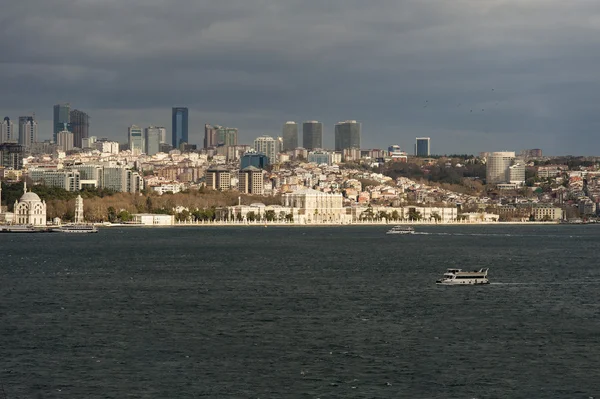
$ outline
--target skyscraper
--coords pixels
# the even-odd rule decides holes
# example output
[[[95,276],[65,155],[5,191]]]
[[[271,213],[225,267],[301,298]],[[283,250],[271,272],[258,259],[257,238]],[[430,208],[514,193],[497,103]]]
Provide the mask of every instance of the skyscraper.
[[[430,138],[428,137],[420,137],[422,138],[417,137],[416,139],[415,150],[415,155],[418,156],[430,156],[430,150],[431,152],[430,143]]]
[[[14,129],[14,124],[9,117],[5,117],[0,126],[0,144],[8,142],[16,142],[17,139],[15,130]]]
[[[229,128],[217,125],[205,124],[204,149],[211,148],[222,146],[233,146],[237,145],[238,139],[238,128]]]
[[[282,133],[283,141],[283,151],[291,151],[298,147],[298,127],[297,122],[289,121],[284,124]]]
[[[181,143],[188,143],[188,108],[184,107],[173,107],[172,110],[172,146],[178,149]]]
[[[37,142],[38,134],[38,127],[37,123],[32,116],[20,116],[19,119],[19,144],[23,146],[26,150],[30,149],[32,144]]]
[[[308,121],[303,123],[303,147],[308,150],[319,149],[323,148],[322,141],[322,136],[323,126],[321,122],[315,121]]]
[[[22,169],[23,165],[23,159],[25,154],[25,150],[23,146],[15,143],[6,143],[4,144],[0,144],[0,166],[8,169],[12,168],[13,169],[18,170]]]
[[[77,109],[70,111],[70,124],[71,128],[70,130],[73,134],[73,145],[78,148],[82,148],[82,139],[89,137],[89,120],[90,118],[88,114]]]
[[[53,141],[56,142],[58,133],[64,130],[70,130],[70,106],[69,102],[64,104],[60,104],[54,105],[53,131]]]
[[[144,138],[142,134],[142,129],[135,125],[133,125],[128,128],[128,136],[129,148],[132,154],[139,154],[143,153],[145,149]]]
[[[510,168],[515,158],[515,152],[493,152],[486,158],[486,183],[489,184],[508,183],[510,180]]]
[[[161,128],[152,126],[146,128],[144,133],[145,147],[145,153],[148,155],[154,155],[160,151]]]
[[[279,152],[277,142],[273,137],[268,136],[264,135],[259,137],[254,140],[254,148],[256,152],[264,154],[269,158],[269,163],[273,164],[277,162],[277,157]]]
[[[352,148],[356,149],[360,149],[361,143],[361,124],[354,120],[349,120],[344,122],[340,122],[335,125],[335,151],[341,151]]]

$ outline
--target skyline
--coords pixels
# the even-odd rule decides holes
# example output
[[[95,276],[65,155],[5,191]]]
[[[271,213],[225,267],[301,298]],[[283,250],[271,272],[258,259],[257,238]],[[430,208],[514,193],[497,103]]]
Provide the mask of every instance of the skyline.
[[[172,7],[172,3],[132,1],[115,7],[96,1],[81,3],[68,0],[26,0],[4,7],[5,26],[0,39],[0,49],[9,61],[0,64],[0,84],[12,95],[0,98],[0,118],[36,114],[40,140],[52,138],[52,106],[66,101],[93,117],[90,135],[124,141],[129,125],[170,127],[171,108],[180,106],[189,108],[189,142],[202,146],[205,123],[239,128],[239,143],[248,143],[262,135],[280,136],[284,122],[317,120],[323,123],[323,147],[334,148],[334,123],[354,119],[362,123],[362,147],[383,148],[396,143],[409,153],[416,137],[432,137],[432,153],[465,153],[542,148],[545,154],[598,155],[598,151],[585,144],[600,130],[598,89],[600,81],[594,69],[599,42],[595,20],[600,14],[600,4],[585,1],[569,4],[555,0],[521,2],[514,0],[436,2],[384,0],[375,4],[338,0],[316,5],[294,1],[182,2],[182,7]],[[181,22],[177,24],[159,24],[164,15]],[[51,45],[69,40],[70,46],[63,48]]]

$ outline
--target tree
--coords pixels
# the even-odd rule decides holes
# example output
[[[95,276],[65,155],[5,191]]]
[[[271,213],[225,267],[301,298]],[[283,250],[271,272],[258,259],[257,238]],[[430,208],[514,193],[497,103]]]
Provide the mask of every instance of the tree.
[[[289,214],[285,215],[285,218],[287,222],[292,223],[294,221],[293,214],[291,213],[287,213]]]
[[[422,219],[422,216],[420,212],[414,209],[410,209],[408,215],[408,219],[412,221],[418,221]]]
[[[108,221],[112,223],[113,223],[117,220],[117,216],[115,208],[111,206],[107,209],[108,213]]]
[[[391,219],[395,221],[399,220],[400,218],[399,212],[396,210],[394,210],[391,214]]]
[[[256,215],[254,211],[249,211],[246,216],[246,219],[249,221],[255,221],[256,219]]]
[[[442,218],[439,214],[440,213],[434,212],[432,212],[431,217],[433,219],[438,223],[440,222]]]
[[[117,216],[122,222],[126,222],[132,220],[132,216],[128,211],[124,210],[120,211]]]
[[[276,217],[275,212],[274,210],[267,210],[265,213],[265,219],[270,222],[274,221]]]

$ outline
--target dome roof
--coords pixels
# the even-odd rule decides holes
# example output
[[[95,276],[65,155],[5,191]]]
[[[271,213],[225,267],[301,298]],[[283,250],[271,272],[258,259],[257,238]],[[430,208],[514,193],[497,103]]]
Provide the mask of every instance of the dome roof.
[[[27,192],[23,194],[20,199],[20,202],[25,202],[23,201],[30,202],[35,202],[33,201],[41,202],[41,201],[40,197],[36,194],[32,192]]]

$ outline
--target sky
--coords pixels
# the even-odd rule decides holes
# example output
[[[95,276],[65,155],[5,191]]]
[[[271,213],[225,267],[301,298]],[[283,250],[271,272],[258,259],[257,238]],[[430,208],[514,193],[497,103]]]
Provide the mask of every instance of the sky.
[[[600,155],[595,139],[600,131],[600,1],[594,0],[77,0],[22,0],[5,2],[0,15],[0,115],[14,118],[34,112],[40,124],[40,140],[52,137],[52,105],[64,102],[91,115],[90,135],[125,141],[129,124],[166,126],[171,131],[171,106],[189,107],[190,142],[201,146],[205,122],[239,128],[239,143],[250,144],[258,135],[280,135],[285,121],[319,120],[324,123],[324,146],[333,147],[334,123],[350,119],[362,122],[362,148],[385,148],[394,143],[411,152],[416,137],[429,136],[433,154],[469,153],[540,148],[547,154]]]

